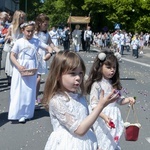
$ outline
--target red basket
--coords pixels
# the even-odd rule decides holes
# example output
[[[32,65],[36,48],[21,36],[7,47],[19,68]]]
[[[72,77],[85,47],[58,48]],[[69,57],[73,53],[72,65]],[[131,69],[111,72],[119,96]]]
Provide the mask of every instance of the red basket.
[[[134,107],[134,105],[130,106],[130,107],[128,111],[127,117],[126,118],[126,122],[124,123],[125,137],[126,141],[137,141],[138,139],[139,134],[139,130],[141,126],[141,125],[138,121],[138,120]],[[131,123],[127,121],[130,113],[131,108],[133,111],[134,118],[136,123]]]
[[[125,128],[125,139],[128,141],[137,141],[138,140],[139,132],[139,127],[138,127],[134,125],[131,125]]]

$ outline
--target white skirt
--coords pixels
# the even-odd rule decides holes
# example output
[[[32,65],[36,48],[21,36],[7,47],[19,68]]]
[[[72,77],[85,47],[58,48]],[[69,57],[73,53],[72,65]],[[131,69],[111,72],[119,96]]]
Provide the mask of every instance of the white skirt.
[[[51,133],[50,137],[49,137],[44,150],[97,150],[97,141],[94,133],[90,130],[83,136],[79,136],[74,134],[74,135],[69,133],[68,131],[64,129],[60,129],[60,130],[55,131]]]

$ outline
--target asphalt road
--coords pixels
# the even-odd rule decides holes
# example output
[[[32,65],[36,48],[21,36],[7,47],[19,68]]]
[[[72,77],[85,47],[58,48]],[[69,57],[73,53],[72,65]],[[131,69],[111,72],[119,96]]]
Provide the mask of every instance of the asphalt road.
[[[133,59],[130,52],[125,52],[120,63],[120,70],[121,80],[124,90],[124,96],[137,96],[137,101],[135,105],[135,109],[138,117],[139,122],[142,126],[140,130],[138,141],[134,142],[125,141],[124,134],[122,136],[120,143],[122,150],[149,150],[150,144],[150,99],[149,101],[150,93],[150,59],[149,61],[150,55],[150,49],[144,49],[144,54],[137,59]],[[5,59],[5,55],[3,52],[2,67],[0,74],[0,150],[43,150],[46,143],[47,139],[52,131],[52,127],[51,126],[48,112],[43,109],[35,111],[35,114],[33,119],[26,122],[26,124],[18,124],[17,122],[13,124],[7,120],[9,101],[9,91],[10,87],[7,84],[6,76],[4,72],[3,67]],[[91,48],[94,50],[89,53],[83,52],[78,52],[84,60],[86,65],[87,71],[87,75],[95,57],[97,54],[98,48]],[[125,105],[126,106],[119,106],[122,114],[123,119],[125,120],[129,106]],[[38,96],[42,98],[42,94],[46,77],[47,76],[42,76],[41,89],[41,95]],[[131,117],[129,121],[134,121],[133,115]]]

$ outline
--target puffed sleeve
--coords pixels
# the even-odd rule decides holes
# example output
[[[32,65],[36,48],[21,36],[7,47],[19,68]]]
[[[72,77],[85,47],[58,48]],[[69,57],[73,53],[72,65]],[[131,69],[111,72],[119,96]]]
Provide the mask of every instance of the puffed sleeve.
[[[100,96],[101,87],[100,84],[99,84],[96,82],[94,82],[91,88],[90,97],[90,105],[92,109],[97,106]]]
[[[11,50],[11,52],[13,52],[17,54],[19,53],[20,47],[19,49],[19,44],[21,40],[19,38],[14,44]]]
[[[73,133],[77,129],[80,124],[82,120],[81,119],[76,117],[76,115],[73,110],[73,109],[70,108],[73,107],[69,104],[71,103],[69,99],[68,101],[68,98],[64,96],[60,96],[56,97],[55,96],[51,99],[50,104],[50,115],[53,115],[56,119],[57,117],[58,122],[68,130]]]

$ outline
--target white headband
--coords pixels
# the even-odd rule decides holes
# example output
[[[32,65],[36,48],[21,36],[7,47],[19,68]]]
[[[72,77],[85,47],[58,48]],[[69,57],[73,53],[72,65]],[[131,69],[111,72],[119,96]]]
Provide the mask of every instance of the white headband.
[[[35,22],[33,21],[28,21],[30,22],[26,22],[20,25],[20,28],[23,28],[30,25],[35,25]]]

